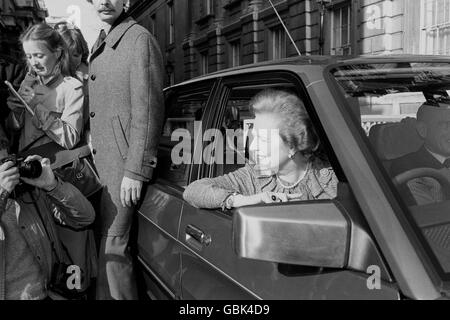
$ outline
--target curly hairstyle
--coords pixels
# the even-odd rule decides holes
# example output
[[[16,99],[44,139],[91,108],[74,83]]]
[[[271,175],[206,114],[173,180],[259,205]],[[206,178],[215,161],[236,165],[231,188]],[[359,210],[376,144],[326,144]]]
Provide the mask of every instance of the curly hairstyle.
[[[315,130],[312,122],[301,99],[296,95],[286,91],[275,89],[265,89],[254,96],[250,103],[251,108],[255,114],[273,113],[279,116],[283,125],[279,128],[279,133],[282,140],[291,148],[300,152],[304,156],[309,157],[315,154],[319,148],[320,142]]]
[[[46,23],[41,23],[30,26],[20,37],[20,41],[22,45],[27,41],[39,41],[44,42],[47,48],[53,53],[54,53],[60,50],[61,54],[57,62],[57,63],[63,76],[73,76],[70,66],[70,59],[66,42],[63,39],[59,33]]]

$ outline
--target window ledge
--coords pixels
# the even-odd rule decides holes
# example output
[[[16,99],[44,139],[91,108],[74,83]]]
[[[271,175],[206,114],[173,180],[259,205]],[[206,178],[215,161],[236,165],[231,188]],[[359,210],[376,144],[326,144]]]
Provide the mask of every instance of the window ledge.
[[[206,22],[210,20],[209,19],[214,17],[214,14],[206,14],[195,21],[196,24],[199,25],[206,23]]]
[[[228,0],[228,2],[224,5],[223,6],[224,9],[229,10],[234,7],[240,4],[241,0]]]

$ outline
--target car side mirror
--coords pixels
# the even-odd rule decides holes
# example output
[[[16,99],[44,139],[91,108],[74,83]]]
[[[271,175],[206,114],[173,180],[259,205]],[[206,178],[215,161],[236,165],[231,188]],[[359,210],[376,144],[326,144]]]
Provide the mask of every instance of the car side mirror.
[[[245,207],[235,210],[233,217],[233,244],[238,257],[288,264],[333,268],[344,268],[348,262],[350,242],[350,222],[333,201],[320,201],[322,202],[294,203],[288,203],[280,205],[269,205],[253,207]]]

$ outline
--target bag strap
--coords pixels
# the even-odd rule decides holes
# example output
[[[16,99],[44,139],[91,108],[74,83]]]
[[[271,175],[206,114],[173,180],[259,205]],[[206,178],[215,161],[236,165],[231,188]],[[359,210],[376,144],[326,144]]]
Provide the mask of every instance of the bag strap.
[[[55,161],[51,164],[51,168],[54,169],[59,168],[65,165],[72,163],[74,160],[89,157],[91,154],[91,150],[89,146],[85,145],[78,148],[70,150],[65,150],[61,151],[56,154]]]
[[[91,150],[88,145],[84,145],[79,147],[75,149],[68,150],[59,145],[54,142],[51,142],[46,144],[33,148],[25,152],[21,152],[19,156],[39,155],[50,159],[52,169],[56,169],[71,163],[75,160],[91,156]]]
[[[55,241],[58,241],[57,234],[55,229],[51,230],[54,232],[50,233],[48,229],[45,221],[42,216],[38,206],[37,207],[37,202],[32,192],[28,192],[32,200],[32,202],[38,214],[39,219],[41,222],[43,226],[45,232],[50,242],[52,250],[59,263],[63,262],[62,253],[62,249],[60,245],[58,251],[55,244]],[[68,254],[67,257],[70,261],[70,263],[74,263],[70,260],[72,260]]]
[[[21,153],[25,152],[31,148],[35,143],[47,136],[48,135],[44,134],[38,137],[38,138],[34,140],[30,143],[25,146],[20,152]]]

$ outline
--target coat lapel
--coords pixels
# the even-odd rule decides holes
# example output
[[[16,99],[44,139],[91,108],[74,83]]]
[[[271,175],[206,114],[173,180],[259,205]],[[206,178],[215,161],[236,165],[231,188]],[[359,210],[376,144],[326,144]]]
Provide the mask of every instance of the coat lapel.
[[[96,48],[96,50],[92,52],[90,59],[90,63],[91,62],[100,54],[103,49],[105,45],[107,45],[112,48],[114,48],[129,28],[137,23],[133,18],[129,17],[128,17],[112,29],[107,36],[104,41],[103,44]]]

